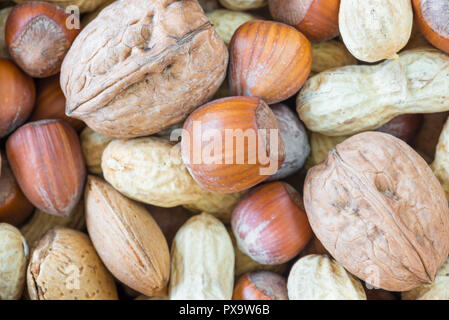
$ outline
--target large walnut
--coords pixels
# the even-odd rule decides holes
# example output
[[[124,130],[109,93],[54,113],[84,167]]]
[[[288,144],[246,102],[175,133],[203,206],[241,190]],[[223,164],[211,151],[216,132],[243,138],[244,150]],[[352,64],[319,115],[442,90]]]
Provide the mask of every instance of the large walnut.
[[[353,136],[335,147],[324,162],[312,168],[307,175],[304,190],[305,207],[312,227],[316,235],[333,257],[338,261],[350,272],[373,286],[392,291],[405,291],[433,281],[437,271],[447,258],[449,251],[449,213],[448,204],[441,186],[424,160],[404,142],[388,134],[377,132],[367,132]]]
[[[213,28],[196,0],[155,0],[151,1],[133,0],[124,0],[115,2],[106,8],[91,22],[82,31],[73,44],[64,61],[61,71],[61,85],[67,99],[66,112],[69,116],[84,120],[95,131],[114,137],[135,137],[153,134],[181,121],[197,107],[210,99],[224,80],[228,59],[228,53],[225,45]]]

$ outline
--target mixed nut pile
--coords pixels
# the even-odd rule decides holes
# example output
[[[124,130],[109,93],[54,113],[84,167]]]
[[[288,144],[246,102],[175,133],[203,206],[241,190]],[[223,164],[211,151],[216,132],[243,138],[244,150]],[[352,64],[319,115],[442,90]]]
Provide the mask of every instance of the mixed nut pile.
[[[0,6],[0,300],[110,299],[275,300],[327,299],[382,300],[449,299],[449,123],[449,0],[93,0],[1,1]]]

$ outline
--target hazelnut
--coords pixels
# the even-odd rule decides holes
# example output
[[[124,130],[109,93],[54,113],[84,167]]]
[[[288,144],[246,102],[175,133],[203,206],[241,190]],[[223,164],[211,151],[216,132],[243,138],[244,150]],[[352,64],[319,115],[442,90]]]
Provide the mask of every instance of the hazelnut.
[[[340,4],[340,0],[269,0],[268,3],[271,14],[275,20],[294,26],[305,35],[308,39],[320,41],[327,40],[334,38],[339,35],[338,20],[338,16]]]
[[[406,115],[401,115],[394,118],[384,125],[376,130],[377,131],[387,133],[392,135],[408,143],[410,143],[415,137],[419,130],[421,125],[422,115],[420,114],[404,114]]]
[[[36,95],[34,82],[32,78],[25,74],[13,63],[7,59],[2,58],[0,61],[0,112],[1,116],[0,121],[0,138],[6,136],[27,120],[33,109]]]
[[[312,232],[305,212],[301,208],[301,198],[298,192],[289,185],[282,182],[272,182],[258,187],[253,190],[246,196],[242,199],[233,212],[231,223],[233,231],[240,249],[246,254],[254,260],[262,264],[271,265],[281,264],[290,260],[296,256],[306,245],[312,236]]]
[[[34,209],[33,205],[27,199],[22,192],[6,160],[6,156],[2,154],[1,161],[0,190],[0,222],[8,223],[17,226],[21,224],[30,216]]]
[[[66,228],[56,227],[49,230],[40,240],[32,250],[27,272],[27,289],[31,300],[118,300],[116,286],[113,278],[104,265],[94,248],[91,241],[87,235],[81,232]]]
[[[183,138],[181,144],[183,161],[193,177],[203,188],[216,193],[230,193],[245,190],[265,180],[277,170],[285,159],[284,146],[280,135],[276,118],[272,111],[261,99],[253,97],[231,97],[213,101],[199,108],[191,114],[184,124]]]
[[[414,140],[414,146],[417,151],[422,152],[426,156],[432,161],[434,157],[439,139],[443,129],[445,123],[449,115],[449,112],[445,111],[445,112],[434,113],[428,114],[423,114],[422,124]]]
[[[302,168],[310,152],[310,147],[305,127],[300,121],[296,113],[292,111],[289,107],[283,104],[277,104],[270,107],[277,118],[280,134],[284,144],[285,152],[285,158],[284,162],[277,172],[266,181],[280,180],[293,174],[297,171]]]
[[[419,29],[426,39],[433,45],[439,49],[449,54],[449,2],[446,0],[413,0],[412,2],[416,18],[415,20]]]
[[[86,126],[82,121],[66,116],[65,109],[66,100],[59,83],[59,74],[52,77],[38,80],[36,86],[37,90],[36,105],[29,121],[34,121],[52,119],[62,119],[69,123],[73,128],[79,132]]]
[[[243,274],[237,282],[234,289],[232,300],[288,300],[287,285],[287,281],[281,276],[275,273],[267,271],[257,271]]]
[[[257,96],[269,104],[277,103],[289,98],[299,91],[308,77],[312,67],[312,52],[311,45],[305,36],[294,28],[284,24],[270,21],[254,20],[246,23],[239,27],[233,36],[230,45],[229,87],[232,95]]]
[[[25,240],[21,234],[20,231],[11,225],[4,223],[0,223],[0,300],[16,300],[20,299],[24,287],[26,270],[26,266],[28,255],[28,247]]]
[[[72,43],[80,31],[79,26],[79,21],[71,21],[77,18],[65,12],[65,10],[47,2],[33,1],[18,5],[11,12],[6,23],[5,32],[5,40],[10,54],[14,61],[28,74],[33,77],[40,78],[48,77],[57,74],[60,70],[62,62]]]
[[[47,213],[62,216],[68,216],[73,209],[78,203],[82,194],[86,173],[85,165],[78,137],[75,131],[69,124],[62,120],[44,120],[29,123],[21,127],[7,140],[6,149],[9,163],[21,189],[34,206]]]

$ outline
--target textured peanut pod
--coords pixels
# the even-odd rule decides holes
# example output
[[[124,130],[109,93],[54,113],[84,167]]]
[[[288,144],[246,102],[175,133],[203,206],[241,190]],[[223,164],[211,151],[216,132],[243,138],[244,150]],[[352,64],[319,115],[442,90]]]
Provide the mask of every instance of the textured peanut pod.
[[[170,264],[169,250],[165,237],[157,224],[148,211],[141,205],[126,198],[100,178],[89,176],[86,188],[85,197],[86,222],[88,231],[96,250],[108,269],[119,280],[130,288],[148,296],[164,295],[168,283]]]
[[[350,65],[357,65],[358,63],[357,59],[350,53],[342,42],[334,40],[330,40],[328,41],[312,42],[312,53],[313,59],[311,72],[310,76],[314,75],[327,70],[339,67]]]
[[[214,27],[219,36],[222,38],[226,45],[229,45],[232,37],[236,30],[243,24],[249,21],[257,19],[257,17],[249,13],[227,10],[223,9],[219,9],[208,13],[206,15]]]
[[[115,137],[135,137],[153,134],[182,121],[196,108],[210,99],[224,80],[228,61],[228,52],[225,45],[213,28],[196,0],[156,0],[150,1],[129,0],[115,2],[102,10],[100,14],[81,31],[68,52],[61,69],[61,87],[67,98],[66,115],[82,120],[95,131]]]
[[[94,131],[87,126],[80,134],[80,141],[85,161],[86,161],[87,169],[90,173],[98,174],[102,174],[101,161],[104,150],[107,146],[114,138],[108,136]]]
[[[431,166],[435,175],[440,182],[444,190],[446,197],[449,202],[449,121],[446,120],[446,122],[441,132],[436,149],[434,160]]]
[[[234,251],[231,240],[224,225],[212,215],[205,213],[190,218],[177,233],[174,240],[171,251],[171,259],[172,257],[169,296],[171,300],[230,300],[233,294],[234,276]]]
[[[341,36],[347,48],[357,59],[368,62],[374,62],[393,57],[398,52],[407,44],[411,34],[413,23],[413,14],[412,5],[410,0],[373,0],[369,1],[349,0],[341,0],[339,15],[339,25]]]
[[[297,99],[297,110],[301,119],[309,130],[332,136],[341,136],[378,128],[398,115],[412,113],[433,113],[449,110],[449,101],[447,97],[447,88],[449,84],[449,56],[435,49],[422,48],[401,53],[399,58],[395,60],[389,60],[377,65],[368,66],[364,65],[343,67],[325,71],[309,79],[304,86]]]
[[[229,9],[238,11],[243,10],[248,10],[255,9],[263,7],[267,5],[267,0],[219,0],[220,4]]]
[[[310,135],[310,139],[311,151],[306,163],[306,168],[310,168],[320,163],[326,159],[328,155],[329,151],[330,151],[337,145],[342,142],[350,136],[335,136],[335,137],[323,135],[319,133],[313,132]]]
[[[315,234],[332,256],[350,272],[372,286],[391,291],[405,291],[433,281],[436,273],[449,254],[449,208],[443,189],[427,163],[409,146],[403,141],[385,133],[375,132],[365,132],[349,138],[334,148],[325,161],[309,170],[306,179],[304,189],[304,203],[310,223]]]
[[[20,230],[30,247],[33,247],[36,241],[40,240],[47,231],[54,227],[64,227],[77,230],[82,230],[85,226],[84,207],[84,203],[82,200],[77,204],[68,217],[62,217],[51,215],[40,210],[36,209],[30,220],[26,222],[26,224],[21,227]]]
[[[217,9],[220,7],[218,3],[218,0],[198,0],[198,1],[200,5],[206,13]]]
[[[110,143],[103,153],[102,168],[105,179],[118,190],[129,198],[145,203],[161,207],[174,207],[180,205],[186,205],[189,209],[198,210],[208,210],[213,214],[228,220],[233,209],[243,194],[242,192],[230,194],[217,194],[206,191],[197,184],[190,175],[182,161],[180,146],[161,138],[153,137],[148,137],[129,140],[116,140]]]
[[[355,278],[345,270],[342,266],[325,255],[308,255],[298,260],[294,265],[289,275],[287,284],[289,300],[366,300],[366,294],[360,281]]]
[[[239,249],[237,242],[233,233],[231,227],[226,227],[229,234],[233,244],[235,255],[235,277],[238,277],[246,273],[256,271],[270,271],[281,274],[285,273],[287,269],[287,264],[273,265],[263,265],[255,261],[248,256]]]
[[[18,300],[22,294],[25,282],[26,269],[28,254],[29,254],[27,244],[20,231],[11,225],[4,223],[0,223],[0,300]]]
[[[402,300],[449,300],[449,260],[446,261],[439,270],[437,274],[433,283],[427,285],[423,285],[409,291],[402,293]]]
[[[58,6],[65,8],[69,6],[74,6],[78,7],[78,8],[81,13],[93,11],[94,10],[107,0],[46,0],[46,2],[49,2]],[[30,0],[14,0],[14,2],[18,3],[22,3],[32,1]]]
[[[56,227],[48,231],[37,244],[32,251],[27,272],[27,289],[31,300],[114,300],[118,299],[115,283],[113,278],[100,259],[95,250],[90,239],[86,234],[72,229]]]

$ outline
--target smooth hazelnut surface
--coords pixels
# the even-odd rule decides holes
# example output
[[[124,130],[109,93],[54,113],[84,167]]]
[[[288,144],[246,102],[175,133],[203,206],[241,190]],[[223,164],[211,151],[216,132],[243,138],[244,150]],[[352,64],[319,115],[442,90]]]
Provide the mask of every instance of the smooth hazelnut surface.
[[[80,200],[85,182],[86,170],[79,140],[76,132],[69,124],[62,120],[44,120],[30,123],[23,126],[10,136],[6,144],[7,157],[13,172],[22,190],[31,203],[41,210],[50,214],[67,217]]]
[[[419,29],[426,39],[433,45],[439,49],[449,54],[449,2],[446,0],[412,0],[415,16],[415,20]]]
[[[184,124],[183,138],[181,143],[182,153],[182,158],[192,176],[203,188],[216,193],[231,193],[245,190],[265,180],[277,171],[282,164],[285,158],[284,144],[280,135],[276,118],[272,111],[261,99],[253,97],[231,97],[213,101],[201,107],[191,114]],[[250,138],[246,139],[242,134],[246,133]]]
[[[0,189],[0,222],[8,223],[17,226],[26,220],[30,216],[34,209],[33,205],[27,199],[22,192],[7,162],[6,156],[2,153],[1,162]]]
[[[267,271],[256,271],[254,272],[246,273],[240,277],[235,286],[232,300],[288,300],[287,283],[285,278],[275,273]]]
[[[27,120],[33,109],[35,101],[35,85],[33,79],[24,73],[12,62],[7,59],[0,59],[0,138],[7,135]]]
[[[299,193],[286,183],[280,182],[272,182],[258,187],[251,191],[247,196],[242,199],[233,212],[231,223],[233,231],[240,249],[254,260],[262,264],[271,265],[281,264],[292,259],[303,249],[310,239],[312,235],[312,231],[307,218],[305,211],[300,208],[301,202]]]
[[[275,20],[294,26],[299,30],[310,40],[315,40],[319,41],[328,40],[338,36],[339,32],[338,23],[338,17],[340,2],[340,0],[269,0],[268,2],[271,15],[272,15]]]
[[[49,3],[37,1],[33,1],[18,5],[11,12],[6,23],[5,32],[5,40],[10,54],[14,61],[28,74],[33,77],[40,78],[44,78],[57,74],[60,70],[62,62],[72,43],[80,31],[79,22],[75,17],[65,12],[65,10]]]
[[[232,37],[230,45],[230,64],[228,77],[231,95],[250,96],[255,96],[259,97],[269,104],[277,103],[287,99],[297,93],[307,79],[311,70],[312,62],[312,51],[310,42],[303,34],[292,27],[284,24],[271,21],[254,20],[246,23],[239,27]]]
[[[418,132],[421,126],[422,118],[422,114],[404,114],[396,117],[381,127],[375,130],[382,132],[390,134],[404,141],[409,143],[414,139]]]
[[[80,120],[66,116],[65,109],[66,100],[59,83],[59,74],[48,78],[38,80],[36,86],[37,88],[36,105],[29,121],[34,121],[52,119],[62,119],[68,122],[78,132],[82,130],[86,125]]]

